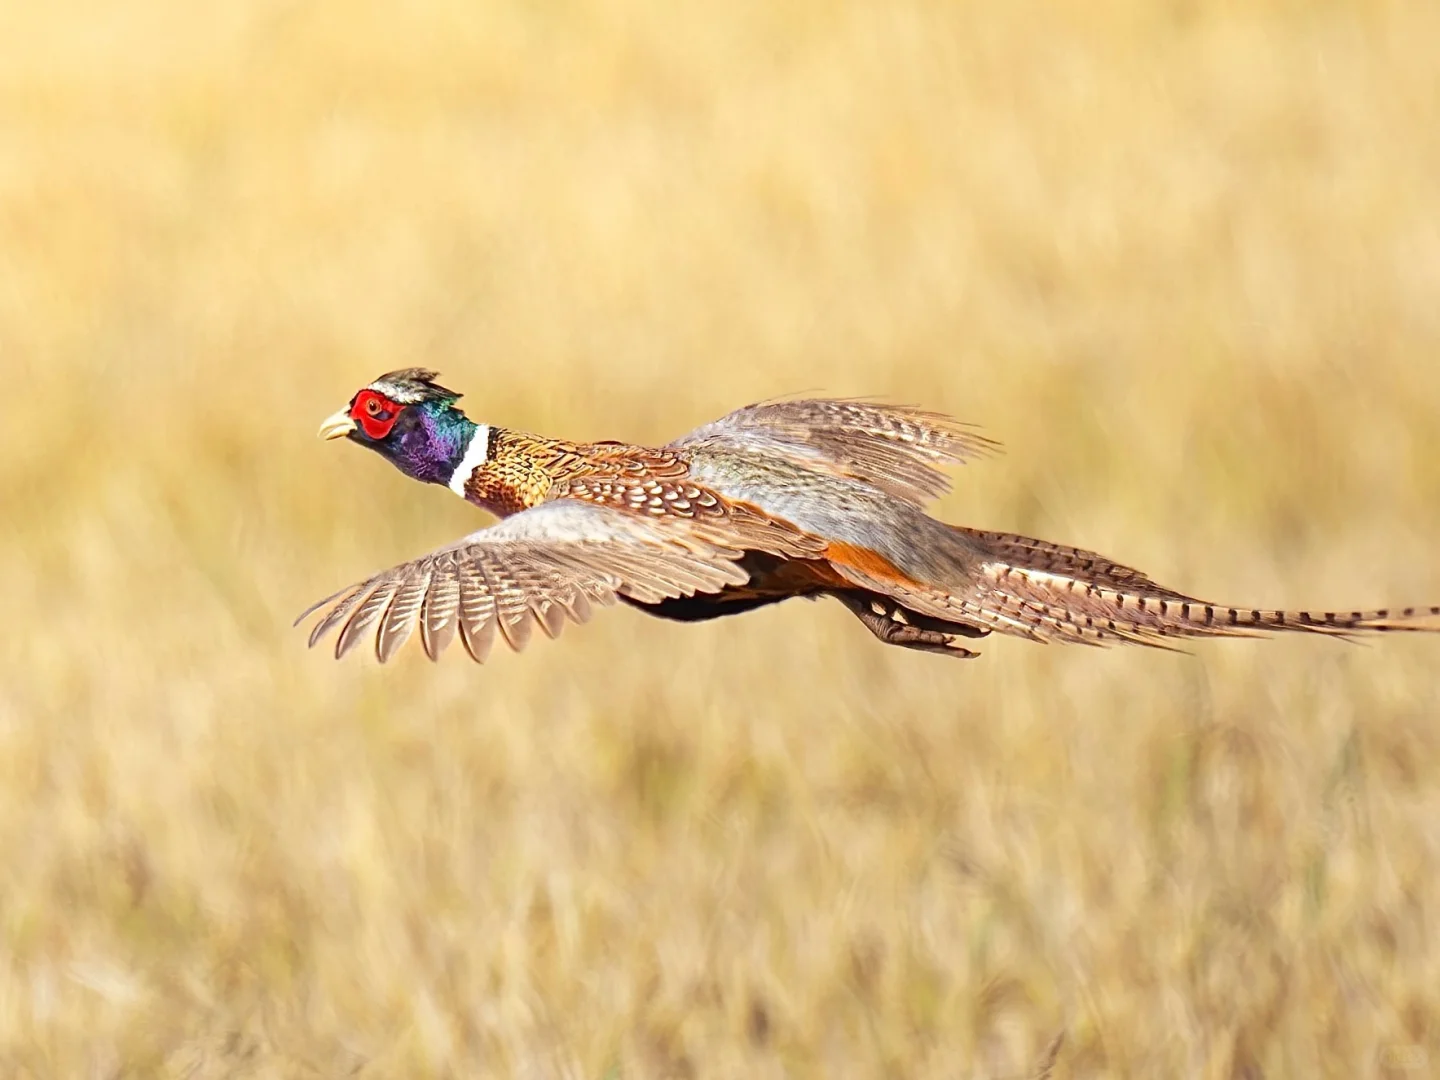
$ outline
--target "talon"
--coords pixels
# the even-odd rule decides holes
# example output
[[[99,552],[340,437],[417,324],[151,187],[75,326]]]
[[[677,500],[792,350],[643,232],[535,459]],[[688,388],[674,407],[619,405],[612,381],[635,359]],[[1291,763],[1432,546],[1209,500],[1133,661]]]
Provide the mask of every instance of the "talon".
[[[979,653],[969,649],[961,644],[959,639],[953,636],[949,636],[944,645],[954,654],[960,658],[965,659],[978,658]]]

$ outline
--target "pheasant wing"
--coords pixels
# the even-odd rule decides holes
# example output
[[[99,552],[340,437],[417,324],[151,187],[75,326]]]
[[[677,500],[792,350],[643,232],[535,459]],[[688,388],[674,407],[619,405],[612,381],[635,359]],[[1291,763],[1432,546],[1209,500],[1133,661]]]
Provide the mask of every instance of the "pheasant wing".
[[[997,450],[999,444],[979,434],[973,427],[942,414],[913,407],[844,399],[805,399],[748,405],[677,439],[669,445],[693,451],[714,448],[780,456],[802,467],[863,481],[919,506],[949,491],[950,484],[942,469]]]
[[[419,625],[425,652],[434,660],[458,634],[476,662],[483,662],[498,634],[515,652],[525,647],[536,624],[549,637],[557,636],[566,621],[585,622],[595,605],[611,605],[618,594],[645,603],[720,590],[749,578],[737,564],[743,551],[678,529],[674,524],[614,508],[568,501],[547,503],[522,512],[423,557],[391,568],[329,596],[300,615],[297,624],[323,608],[327,609],[310,633],[310,646],[337,630],[335,653],[339,658],[373,633],[376,653],[381,662],[388,661]]]

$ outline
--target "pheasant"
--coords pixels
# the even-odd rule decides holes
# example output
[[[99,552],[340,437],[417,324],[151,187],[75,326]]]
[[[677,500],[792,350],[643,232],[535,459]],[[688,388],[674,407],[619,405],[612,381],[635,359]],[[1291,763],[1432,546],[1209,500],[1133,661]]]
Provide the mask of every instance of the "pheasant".
[[[322,439],[346,438],[379,453],[411,478],[444,486],[502,520],[432,553],[376,574],[311,606],[297,622],[328,606],[308,637],[312,646],[334,630],[338,658],[372,635],[379,661],[389,660],[418,627],[425,653],[434,660],[459,636],[471,657],[483,663],[498,637],[519,652],[538,628],[550,638],[618,599],[653,615],[679,621],[707,620],[798,597],[834,597],[883,643],[954,657],[975,657],[969,644],[993,632],[1031,639],[1095,645],[1126,643],[1165,647],[1175,638],[1241,636],[1284,630],[1342,637],[1380,631],[1440,631],[1440,607],[1325,613],[1237,608],[1215,604],[1159,586],[1144,574],[1090,551],[1021,536],[949,525],[925,514],[924,503],[949,489],[941,468],[982,455],[996,446],[969,427],[938,413],[859,400],[777,400],[743,407],[660,448],[611,441],[577,444],[473,422],[432,371],[414,368],[383,374],[321,425]]]

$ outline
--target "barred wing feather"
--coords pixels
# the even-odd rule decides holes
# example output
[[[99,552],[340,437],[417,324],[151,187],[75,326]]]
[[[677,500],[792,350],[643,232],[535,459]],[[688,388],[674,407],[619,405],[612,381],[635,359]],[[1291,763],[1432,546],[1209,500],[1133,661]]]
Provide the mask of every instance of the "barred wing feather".
[[[674,447],[695,450],[709,448],[778,454],[801,466],[863,481],[919,506],[947,492],[951,484],[941,469],[996,451],[999,444],[983,436],[972,427],[943,414],[909,406],[843,399],[808,399],[750,404],[691,432],[669,444]]]

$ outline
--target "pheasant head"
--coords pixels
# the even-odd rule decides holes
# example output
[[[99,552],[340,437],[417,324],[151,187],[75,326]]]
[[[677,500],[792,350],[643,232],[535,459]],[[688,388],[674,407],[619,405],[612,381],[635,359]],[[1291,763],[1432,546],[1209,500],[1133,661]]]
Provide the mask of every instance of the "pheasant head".
[[[487,429],[470,420],[455,404],[461,395],[436,383],[437,373],[415,367],[385,374],[357,392],[346,406],[325,420],[318,433],[324,440],[346,438],[381,454],[407,475],[423,482],[448,485],[463,466],[467,475],[477,455],[483,460]]]

